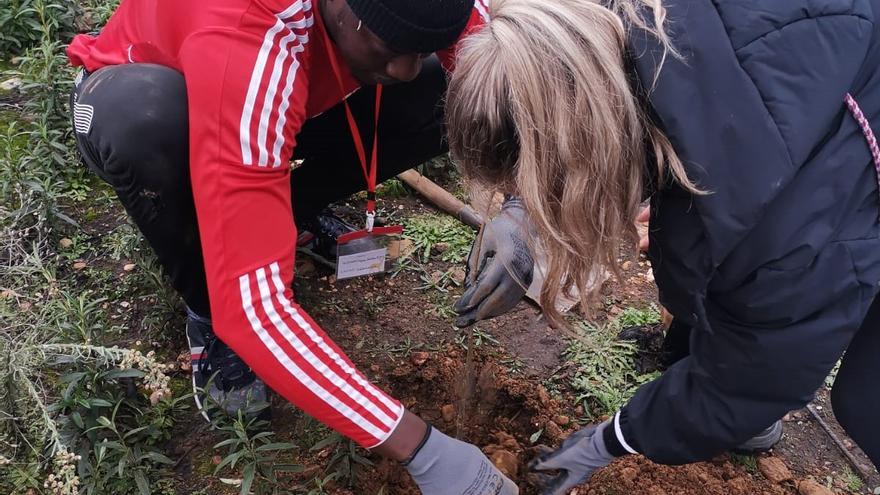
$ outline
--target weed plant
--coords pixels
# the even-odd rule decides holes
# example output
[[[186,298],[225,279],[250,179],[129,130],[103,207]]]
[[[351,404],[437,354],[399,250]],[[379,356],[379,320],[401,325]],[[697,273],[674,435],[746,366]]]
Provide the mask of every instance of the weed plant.
[[[583,321],[574,323],[576,337],[571,339],[563,357],[574,366],[570,386],[579,393],[576,402],[583,403],[587,421],[595,422],[613,414],[629,400],[640,385],[656,377],[659,373],[639,374],[635,369],[634,358],[638,350],[634,342],[618,340],[619,329],[630,325],[633,314],[624,312],[619,318],[604,325],[596,325]]]
[[[412,241],[415,249],[415,254],[424,262],[430,258],[432,249],[443,246],[440,258],[444,262],[459,263],[465,260],[475,237],[474,230],[448,215],[422,214],[410,218],[405,221],[404,237]]]

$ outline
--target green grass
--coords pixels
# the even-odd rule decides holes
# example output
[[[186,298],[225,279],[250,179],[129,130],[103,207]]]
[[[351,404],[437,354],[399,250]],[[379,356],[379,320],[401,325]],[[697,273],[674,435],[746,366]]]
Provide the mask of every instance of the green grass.
[[[846,487],[851,493],[860,493],[865,489],[865,484],[861,477],[848,466],[845,466],[841,476]]]
[[[733,463],[742,467],[752,475],[757,475],[759,472],[757,462],[757,457],[750,455],[746,455],[731,453],[730,458]]]

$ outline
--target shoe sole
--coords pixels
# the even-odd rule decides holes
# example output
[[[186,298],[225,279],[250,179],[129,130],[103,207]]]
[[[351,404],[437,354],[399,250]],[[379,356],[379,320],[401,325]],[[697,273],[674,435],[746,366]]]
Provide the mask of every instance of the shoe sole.
[[[783,434],[783,427],[781,421],[777,421],[767,432],[754,437],[731,451],[734,453],[744,455],[752,455],[766,452],[775,447],[781,439]]]
[[[199,388],[196,383],[195,369],[194,368],[191,370],[192,376],[191,381],[192,383],[193,395],[197,408],[199,412],[208,423],[212,422],[211,421],[199,397]],[[192,354],[191,348],[193,348],[188,331],[187,334],[187,339],[188,349],[191,356]]]

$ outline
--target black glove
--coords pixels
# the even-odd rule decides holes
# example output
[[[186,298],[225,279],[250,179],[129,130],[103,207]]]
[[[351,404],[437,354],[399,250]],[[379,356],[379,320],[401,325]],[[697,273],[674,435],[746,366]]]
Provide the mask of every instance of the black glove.
[[[525,211],[520,200],[513,198],[505,201],[498,215],[486,224],[471,249],[467,263],[466,291],[453,307],[458,315],[455,324],[461,327],[508,312],[524,297],[532,281],[534,264],[527,241],[531,231]]]
[[[610,425],[609,421],[594,427],[587,427],[572,434],[564,441],[559,449],[543,454],[529,463],[529,470],[534,471],[559,471],[557,476],[542,473],[535,475],[540,479],[542,486],[542,495],[565,495],[573,488],[588,481],[595,471],[610,464],[615,458],[606,448],[603,436],[604,429]]]

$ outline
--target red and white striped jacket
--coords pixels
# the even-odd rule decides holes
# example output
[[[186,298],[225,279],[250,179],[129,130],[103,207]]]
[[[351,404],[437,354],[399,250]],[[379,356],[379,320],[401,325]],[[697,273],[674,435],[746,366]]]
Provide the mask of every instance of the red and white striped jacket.
[[[403,415],[403,406],[368,381],[308,314],[293,301],[291,289],[297,236],[291,204],[290,163],[296,136],[305,120],[334,106],[359,86],[339,58],[345,89],[341,92],[332,71],[313,0],[124,0],[99,36],[78,35],[67,50],[72,63],[92,71],[108,65],[154,63],[174,68],[184,75],[188,89],[191,177],[200,230],[215,332],[276,392],[322,422],[369,448],[379,445],[390,435]],[[485,22],[486,0],[477,0],[468,30]],[[451,67],[454,47],[439,55],[447,68]]]

